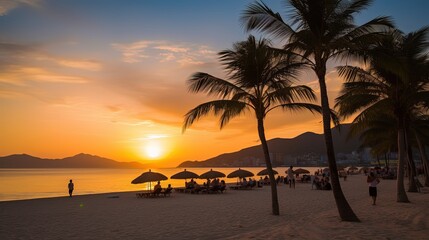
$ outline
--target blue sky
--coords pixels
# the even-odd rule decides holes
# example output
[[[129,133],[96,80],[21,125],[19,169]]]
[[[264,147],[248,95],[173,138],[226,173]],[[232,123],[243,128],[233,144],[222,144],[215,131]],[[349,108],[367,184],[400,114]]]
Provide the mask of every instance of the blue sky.
[[[121,160],[147,159],[144,152],[147,147],[157,141],[164,152],[164,158],[175,162],[191,159],[203,159],[225,152],[237,150],[258,143],[255,124],[251,116],[233,120],[224,130],[219,131],[216,119],[210,117],[198,123],[185,134],[181,134],[182,117],[187,111],[206,100],[205,96],[187,94],[186,81],[193,72],[202,71],[221,77],[223,73],[218,63],[216,53],[231,47],[234,42],[245,40],[248,34],[243,30],[239,19],[246,6],[255,1],[243,0],[156,0],[148,1],[126,0],[12,0],[0,2],[0,108],[1,112],[0,129],[2,133],[0,155],[24,152],[44,157],[62,157],[80,152],[92,153]],[[429,0],[376,0],[368,9],[357,16],[356,22],[361,24],[377,16],[391,16],[402,31],[409,32],[429,24],[427,16]],[[321,132],[320,118],[309,115],[286,117],[280,113],[267,120],[267,138],[282,137],[292,137],[306,131]],[[286,18],[283,1],[270,0],[265,3]],[[341,83],[333,72],[329,77],[332,100]],[[310,86],[317,88],[312,75],[306,77]],[[195,148],[207,150],[195,152]]]

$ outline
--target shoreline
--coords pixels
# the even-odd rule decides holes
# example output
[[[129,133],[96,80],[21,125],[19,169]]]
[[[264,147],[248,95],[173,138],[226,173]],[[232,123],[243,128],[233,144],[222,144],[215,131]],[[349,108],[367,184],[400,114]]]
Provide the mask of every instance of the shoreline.
[[[0,202],[0,239],[7,239],[171,239],[329,239],[421,239],[429,236],[429,196],[427,189],[422,193],[407,193],[411,203],[396,203],[395,180],[382,180],[379,187],[379,195],[376,206],[372,206],[364,175],[353,175],[340,183],[350,205],[360,219],[361,223],[342,222],[339,218],[332,191],[311,190],[311,185],[306,183],[297,183],[294,190],[282,184],[277,187],[280,207],[280,216],[273,216],[271,212],[271,193],[269,187],[245,191],[228,189],[224,194],[186,194],[173,192],[171,197],[151,199],[140,199],[135,196],[136,191],[117,192],[59,197]]]

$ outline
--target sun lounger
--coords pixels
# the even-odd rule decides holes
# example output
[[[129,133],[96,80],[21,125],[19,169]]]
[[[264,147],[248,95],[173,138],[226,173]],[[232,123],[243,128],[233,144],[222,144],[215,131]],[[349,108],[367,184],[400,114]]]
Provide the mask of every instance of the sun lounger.
[[[163,195],[164,197],[169,196],[171,195],[172,189],[173,188],[165,188],[167,189],[163,189],[160,193],[160,195]]]
[[[250,186],[236,185],[232,185],[228,187],[233,190],[250,190],[254,188]]]
[[[153,191],[149,191],[138,193],[136,193],[136,195],[138,198],[142,198],[159,197],[160,194],[162,190],[162,188],[159,188]]]

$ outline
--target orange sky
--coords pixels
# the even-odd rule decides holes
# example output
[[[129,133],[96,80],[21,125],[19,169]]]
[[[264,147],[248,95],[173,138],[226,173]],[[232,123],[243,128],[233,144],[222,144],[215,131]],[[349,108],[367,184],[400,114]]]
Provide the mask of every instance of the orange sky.
[[[254,115],[248,115],[233,120],[220,132],[216,118],[204,118],[182,134],[182,124],[184,113],[208,99],[203,95],[191,95],[187,92],[186,81],[194,72],[201,71],[220,77],[224,76],[215,53],[232,47],[233,42],[246,40],[247,35],[238,21],[240,14],[251,1],[191,1],[184,5],[182,1],[112,1],[106,0],[101,7],[99,1],[67,0],[62,1],[50,0],[0,1],[0,156],[18,153],[24,153],[45,158],[62,158],[83,152],[122,161],[152,162],[162,167],[173,167],[186,160],[202,160],[228,152],[259,144]],[[274,111],[265,122],[267,139],[279,137],[293,137],[307,131],[322,133],[321,117],[306,113],[295,115]],[[384,1],[376,1],[374,7],[361,17],[360,22],[382,15],[405,15],[412,11],[416,21],[427,22],[426,13],[397,1],[389,1],[388,8]],[[337,95],[341,81],[331,67],[327,78],[331,103]],[[303,74],[301,83],[310,85],[318,94],[318,85],[313,74]],[[284,11],[282,5],[276,0],[266,0],[267,4],[277,11]],[[396,6],[402,6],[396,13]]]

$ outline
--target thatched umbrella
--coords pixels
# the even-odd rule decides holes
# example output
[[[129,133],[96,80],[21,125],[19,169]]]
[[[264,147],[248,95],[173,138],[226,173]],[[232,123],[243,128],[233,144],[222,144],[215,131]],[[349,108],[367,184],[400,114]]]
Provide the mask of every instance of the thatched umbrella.
[[[369,168],[367,167],[363,167],[359,169],[359,173],[362,173],[366,171],[369,171]]]
[[[268,175],[268,169],[263,169],[265,170],[261,170],[261,171],[257,173],[257,176],[263,176]],[[279,173],[277,171],[273,169],[274,176],[275,175]]]
[[[225,177],[225,174],[221,172],[217,171],[215,171],[211,169],[210,171],[204,173],[199,176],[200,179],[207,179],[220,178]]]
[[[358,170],[358,168],[354,166],[352,166],[348,168],[349,171],[353,171]]]
[[[251,177],[255,175],[251,172],[243,169],[238,168],[240,169],[234,171],[229,174],[228,174],[227,178],[233,178],[237,177],[237,185],[238,183],[238,179],[240,178]]]
[[[185,168],[184,171],[179,172],[175,174],[170,177],[172,179],[186,179],[195,178],[199,178],[199,175],[193,172],[189,171],[188,172]]]
[[[164,175],[160,173],[154,172],[152,172],[149,168],[149,171],[143,173],[132,181],[131,183],[133,184],[137,184],[149,182],[150,183],[149,188],[150,190],[151,188],[151,182],[166,180],[169,179]]]
[[[185,179],[185,187],[187,187],[186,180],[187,182],[187,179],[199,178],[199,175],[193,172],[189,171],[186,170],[179,172],[175,174],[170,177],[172,179]]]
[[[311,173],[307,170],[302,168],[299,168],[295,170],[292,172],[295,174],[306,174]]]

